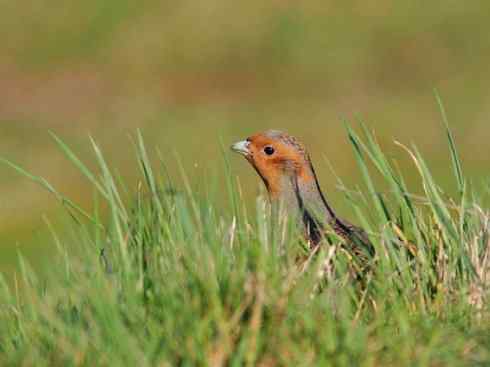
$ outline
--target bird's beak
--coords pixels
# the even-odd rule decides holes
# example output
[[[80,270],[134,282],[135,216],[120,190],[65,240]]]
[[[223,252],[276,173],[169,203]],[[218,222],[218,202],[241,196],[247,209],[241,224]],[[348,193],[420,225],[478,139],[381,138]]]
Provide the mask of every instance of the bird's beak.
[[[236,143],[231,146],[231,150],[240,154],[247,156],[251,153],[250,152],[248,148],[250,144],[250,142],[245,140],[244,141],[240,141]]]

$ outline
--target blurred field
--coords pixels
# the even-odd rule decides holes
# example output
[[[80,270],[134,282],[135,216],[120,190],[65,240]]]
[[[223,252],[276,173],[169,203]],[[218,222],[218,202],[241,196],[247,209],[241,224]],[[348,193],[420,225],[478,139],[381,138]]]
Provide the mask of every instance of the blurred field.
[[[432,88],[437,88],[442,95],[469,175],[475,182],[488,185],[490,85],[490,2],[377,2],[373,4],[360,1],[328,2],[259,1],[231,2],[221,0],[197,2],[117,1],[87,1],[55,4],[32,1],[2,3],[0,25],[0,155],[51,181],[57,189],[87,206],[94,194],[78,172],[66,161],[49,136],[48,129],[56,133],[91,165],[89,134],[96,139],[123,176],[131,178],[136,168],[130,136],[139,127],[149,145],[159,149],[172,172],[176,172],[175,151],[181,157],[183,165],[193,181],[219,176],[222,165],[220,138],[226,145],[253,132],[272,127],[286,130],[304,139],[317,164],[321,182],[335,205],[342,207],[343,197],[336,192],[336,181],[322,157],[329,159],[338,175],[349,185],[354,187],[359,177],[341,120],[364,119],[390,153],[398,159],[411,184],[416,185],[415,170],[403,153],[391,143],[394,139],[418,145],[439,179],[450,176],[448,153]],[[56,224],[60,209],[48,194],[4,166],[0,167],[0,269],[10,269],[18,247],[33,260],[49,255],[43,214]],[[239,174],[247,198],[255,196],[259,181],[243,161],[232,158],[233,168]]]

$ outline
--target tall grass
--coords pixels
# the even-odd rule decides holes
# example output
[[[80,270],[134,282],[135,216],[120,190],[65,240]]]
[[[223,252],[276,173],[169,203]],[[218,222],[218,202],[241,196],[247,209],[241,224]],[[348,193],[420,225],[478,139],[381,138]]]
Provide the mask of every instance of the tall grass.
[[[325,245],[313,254],[307,252],[300,234],[285,219],[271,216],[266,199],[258,198],[256,209],[246,208],[226,158],[227,181],[220,192],[229,198],[230,209],[222,212],[213,206],[213,199],[196,196],[197,190],[185,178],[182,190],[169,186],[164,167],[152,163],[141,136],[137,134],[134,145],[141,173],[136,191],[132,191],[114,174],[98,145],[92,141],[99,172],[91,172],[80,158],[58,138],[54,139],[68,158],[85,176],[96,192],[92,213],[88,212],[59,193],[46,180],[31,175],[12,163],[6,162],[13,168],[47,188],[67,209],[74,221],[71,243],[64,243],[55,236],[59,252],[48,278],[39,279],[22,257],[19,262],[19,274],[13,287],[2,281],[0,295],[0,361],[6,365],[140,365],[183,366],[198,365],[325,366],[448,365],[487,364],[490,360],[489,321],[486,303],[489,263],[489,211],[479,206],[480,198],[467,182],[451,133],[447,127],[450,154],[458,189],[457,197],[449,197],[437,183],[417,148],[400,145],[414,161],[414,173],[418,171],[423,187],[423,195],[412,195],[395,163],[386,157],[373,134],[361,126],[361,134],[346,128],[368,192],[356,194],[345,192],[360,222],[368,231],[377,252],[374,269],[360,287],[349,272],[350,255],[332,233],[333,245]],[[371,176],[376,172],[386,181],[388,189],[379,193]]]

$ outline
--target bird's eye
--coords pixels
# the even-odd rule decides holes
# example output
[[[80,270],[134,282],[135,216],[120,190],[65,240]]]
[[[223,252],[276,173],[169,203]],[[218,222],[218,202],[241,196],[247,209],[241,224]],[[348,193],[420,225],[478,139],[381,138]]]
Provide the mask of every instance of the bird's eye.
[[[268,155],[270,155],[274,154],[275,151],[273,147],[271,146],[267,146],[264,148],[264,152]]]

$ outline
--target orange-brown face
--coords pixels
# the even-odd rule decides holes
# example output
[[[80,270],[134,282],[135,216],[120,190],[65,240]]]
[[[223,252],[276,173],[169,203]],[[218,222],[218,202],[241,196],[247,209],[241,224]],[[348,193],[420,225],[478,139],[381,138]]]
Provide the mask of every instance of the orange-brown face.
[[[313,179],[313,175],[310,168],[308,156],[303,147],[296,139],[284,133],[276,131],[267,131],[267,132],[254,135],[243,141],[236,143],[231,147],[234,151],[243,155],[251,163],[263,180],[266,185],[269,192],[273,197],[279,195],[281,188],[285,181],[290,180],[293,176],[299,180],[309,181]]]

